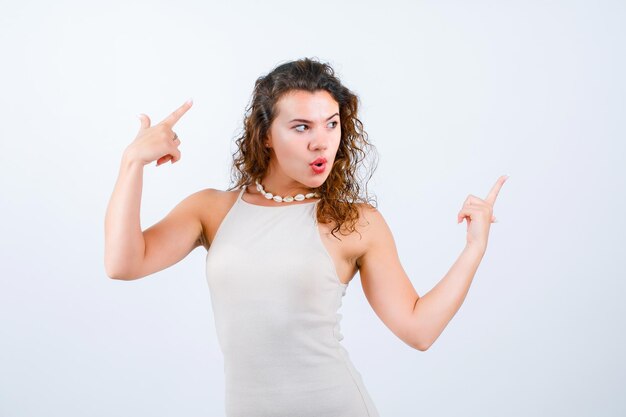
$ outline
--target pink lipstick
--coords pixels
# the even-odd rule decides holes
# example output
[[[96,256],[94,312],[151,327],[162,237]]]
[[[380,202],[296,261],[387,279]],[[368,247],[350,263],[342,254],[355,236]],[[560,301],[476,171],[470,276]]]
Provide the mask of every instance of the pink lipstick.
[[[322,157],[320,157],[311,162],[310,165],[312,169],[316,174],[320,174],[324,172],[326,167],[326,163],[327,163],[326,159]]]

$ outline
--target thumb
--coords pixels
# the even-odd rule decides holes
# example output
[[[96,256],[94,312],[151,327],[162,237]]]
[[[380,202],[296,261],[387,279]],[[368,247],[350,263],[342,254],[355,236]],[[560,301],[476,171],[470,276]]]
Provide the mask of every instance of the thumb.
[[[145,129],[149,128],[151,123],[150,118],[146,115],[142,113],[141,113],[136,116],[140,119],[141,125],[140,129]]]

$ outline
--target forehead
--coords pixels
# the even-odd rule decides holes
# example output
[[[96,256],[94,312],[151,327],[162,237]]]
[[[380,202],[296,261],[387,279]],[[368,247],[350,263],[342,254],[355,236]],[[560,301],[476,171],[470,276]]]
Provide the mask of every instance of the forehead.
[[[281,97],[277,103],[277,109],[278,113],[277,117],[282,118],[287,118],[304,117],[325,119],[331,115],[339,111],[339,106],[330,93],[325,90],[320,90],[312,92],[301,90],[292,90]]]

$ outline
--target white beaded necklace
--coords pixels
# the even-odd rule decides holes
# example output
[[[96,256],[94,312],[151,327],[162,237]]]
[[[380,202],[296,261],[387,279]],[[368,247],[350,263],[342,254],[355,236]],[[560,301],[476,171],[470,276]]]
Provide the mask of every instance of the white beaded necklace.
[[[298,194],[292,197],[293,196],[282,197],[265,191],[263,187],[260,183],[258,179],[255,180],[257,190],[267,199],[272,199],[277,202],[285,202],[302,201],[305,199],[316,197],[321,197],[321,195],[317,193]]]

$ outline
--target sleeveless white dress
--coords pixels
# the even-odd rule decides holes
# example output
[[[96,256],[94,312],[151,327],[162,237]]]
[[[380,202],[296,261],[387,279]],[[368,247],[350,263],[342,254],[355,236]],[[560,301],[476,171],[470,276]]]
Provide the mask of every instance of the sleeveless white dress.
[[[317,201],[277,207],[260,206],[243,201],[244,186],[220,225],[206,256],[206,274],[219,344],[224,357],[225,389],[225,409],[227,417],[380,417],[364,385],[361,375],[352,364],[347,351],[341,344],[340,322],[342,315],[338,313],[348,285],[340,282],[332,259],[321,239],[316,218]]]

